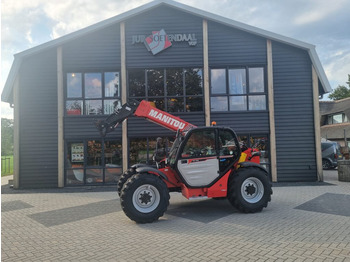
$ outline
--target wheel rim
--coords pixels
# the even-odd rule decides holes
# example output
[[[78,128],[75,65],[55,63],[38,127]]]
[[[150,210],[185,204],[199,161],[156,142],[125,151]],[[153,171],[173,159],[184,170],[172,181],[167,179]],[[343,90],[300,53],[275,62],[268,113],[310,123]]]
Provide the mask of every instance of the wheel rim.
[[[324,169],[328,169],[330,165],[328,161],[327,160],[323,160],[322,163]]]
[[[242,183],[241,189],[241,193],[244,200],[250,203],[256,203],[259,201],[260,201],[264,194],[264,187],[262,183],[258,178],[252,177],[247,179]]]
[[[149,184],[145,184],[137,188],[133,194],[133,198],[132,199],[134,207],[140,212],[144,213],[148,213],[153,211],[156,209],[159,204],[160,200],[160,194],[158,190],[155,186]]]

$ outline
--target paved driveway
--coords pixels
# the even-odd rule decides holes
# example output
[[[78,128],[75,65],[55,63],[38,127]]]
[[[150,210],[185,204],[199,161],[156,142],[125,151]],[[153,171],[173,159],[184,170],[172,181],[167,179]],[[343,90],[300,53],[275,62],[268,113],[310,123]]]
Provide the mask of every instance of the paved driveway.
[[[196,200],[188,201],[179,194],[172,193],[168,211],[159,221],[151,224],[136,224],[128,219],[121,210],[118,197],[114,190],[101,191],[101,189],[62,189],[24,191],[9,189],[7,184],[2,186],[2,201],[1,224],[2,231],[1,260],[6,261],[350,261],[350,183],[337,181],[337,171],[325,171],[325,183],[294,183],[274,185],[272,201],[263,212],[255,214],[240,214],[225,200]]]

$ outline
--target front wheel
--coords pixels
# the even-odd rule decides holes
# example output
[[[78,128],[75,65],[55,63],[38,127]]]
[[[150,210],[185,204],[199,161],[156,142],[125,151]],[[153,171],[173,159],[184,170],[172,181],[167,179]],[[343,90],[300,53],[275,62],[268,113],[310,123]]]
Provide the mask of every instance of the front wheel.
[[[122,174],[119,179],[117,185],[117,190],[119,197],[121,194],[121,192],[123,187],[125,183],[129,178],[135,174],[136,174],[136,170],[133,168],[131,168],[129,169]]]
[[[159,219],[167,209],[170,197],[168,189],[165,183],[157,175],[145,173],[146,174],[141,174],[137,173],[127,180],[123,187],[120,198],[123,211],[130,219],[138,223],[150,223]]]
[[[236,171],[229,180],[228,197],[229,200],[232,205],[242,212],[246,213],[250,213],[259,212],[265,207],[266,207],[271,200],[272,191],[271,184],[269,180],[266,172],[261,169],[257,167],[249,167],[245,168],[241,168]]]

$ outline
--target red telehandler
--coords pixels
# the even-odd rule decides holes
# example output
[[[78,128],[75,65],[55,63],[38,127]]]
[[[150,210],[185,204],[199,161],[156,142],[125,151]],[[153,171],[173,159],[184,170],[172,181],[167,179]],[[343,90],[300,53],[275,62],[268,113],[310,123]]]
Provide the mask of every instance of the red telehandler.
[[[227,198],[232,205],[242,212],[247,213],[260,212],[271,200],[272,190],[267,170],[260,165],[260,151],[250,148],[241,148],[235,132],[231,128],[214,126],[208,127],[197,127],[177,117],[156,108],[148,101],[130,101],[104,120],[95,123],[102,136],[115,129],[117,125],[132,115],[142,117],[176,132],[176,138],[166,158],[158,162],[154,166],[143,164],[135,164],[121,175],[117,187],[121,202],[122,209],[129,218],[138,223],[150,223],[159,219],[167,209],[170,197],[169,192],[181,192],[186,199],[205,198]]]

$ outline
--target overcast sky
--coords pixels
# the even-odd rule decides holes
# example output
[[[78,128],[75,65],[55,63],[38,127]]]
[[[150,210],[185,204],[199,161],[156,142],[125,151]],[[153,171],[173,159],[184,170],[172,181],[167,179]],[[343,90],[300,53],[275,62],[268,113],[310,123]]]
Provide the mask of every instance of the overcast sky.
[[[350,72],[350,0],[344,0],[239,0],[178,0],[178,2],[263,29],[315,45],[318,54],[332,88],[346,84],[347,76]],[[49,0],[1,0],[1,92],[6,81],[13,59],[14,54],[65,35],[147,3],[151,0],[63,0],[59,1]],[[1,117],[12,118],[12,112],[7,103],[1,103]]]

